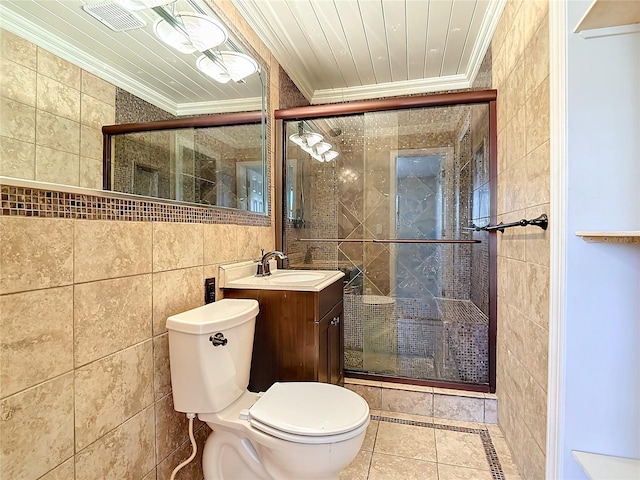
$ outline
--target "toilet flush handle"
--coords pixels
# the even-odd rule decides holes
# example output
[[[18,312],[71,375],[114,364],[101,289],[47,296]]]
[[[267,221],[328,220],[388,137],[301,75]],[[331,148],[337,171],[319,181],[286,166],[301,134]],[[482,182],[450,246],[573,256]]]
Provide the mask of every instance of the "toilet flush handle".
[[[220,331],[209,338],[214,347],[221,346],[226,346],[228,342],[228,341]]]

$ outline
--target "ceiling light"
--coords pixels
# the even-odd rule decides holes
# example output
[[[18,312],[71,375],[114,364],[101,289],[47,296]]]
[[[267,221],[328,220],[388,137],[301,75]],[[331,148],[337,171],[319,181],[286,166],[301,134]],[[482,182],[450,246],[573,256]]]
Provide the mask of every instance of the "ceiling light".
[[[308,132],[303,131],[298,133],[290,135],[289,139],[294,143],[306,150],[307,148],[312,147],[323,140],[323,135],[313,132]]]
[[[324,153],[329,151],[332,147],[332,145],[326,142],[322,141],[323,142],[319,142],[312,147],[313,150],[315,154],[320,155],[324,154]]]
[[[334,159],[339,156],[339,153],[335,151],[331,150],[325,153],[321,156],[324,162],[328,162]]]
[[[218,46],[227,40],[227,31],[222,25],[212,18],[207,16],[189,12],[182,12],[177,15],[177,19],[174,25],[164,19],[160,19],[154,26],[154,30],[157,36],[165,43],[183,53],[188,54],[198,51],[202,52]]]
[[[182,21],[182,24],[192,44],[198,51],[203,52],[207,50],[218,46],[227,41],[228,36],[226,30],[219,22],[208,16],[191,12],[181,12],[177,14],[178,20]]]
[[[196,49],[188,37],[180,30],[170,25],[165,20],[159,19],[154,25],[154,32],[159,39],[168,45],[182,53],[187,54],[195,53]]]
[[[115,3],[117,3],[128,10],[133,11],[141,10],[149,8],[153,8],[167,5],[175,2],[177,0],[115,0]]]
[[[215,54],[219,62],[216,62],[204,54],[198,58],[197,63],[198,68],[204,73],[220,83],[226,83],[230,80],[237,82],[258,71],[259,67],[256,61],[248,55],[241,53],[229,51],[222,51]]]

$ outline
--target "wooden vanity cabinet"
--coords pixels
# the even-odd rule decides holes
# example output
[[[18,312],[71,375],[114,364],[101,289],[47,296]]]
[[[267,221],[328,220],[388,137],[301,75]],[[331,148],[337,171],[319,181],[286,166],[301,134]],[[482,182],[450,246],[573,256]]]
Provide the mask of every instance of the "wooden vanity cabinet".
[[[260,308],[256,321],[249,390],[256,392],[265,391],[276,381],[317,381],[336,384],[343,382],[343,283],[341,278],[319,292],[257,289],[224,289],[224,298],[253,298],[259,302]]]

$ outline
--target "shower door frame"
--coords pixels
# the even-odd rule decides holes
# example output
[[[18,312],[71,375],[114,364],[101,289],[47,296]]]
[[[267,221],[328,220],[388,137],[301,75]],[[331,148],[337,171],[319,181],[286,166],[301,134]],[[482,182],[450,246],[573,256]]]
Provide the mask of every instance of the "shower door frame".
[[[393,98],[377,100],[354,101],[347,103],[315,105],[274,110],[275,123],[274,180],[275,194],[274,209],[276,236],[276,249],[283,251],[285,230],[283,222],[285,211],[285,163],[286,132],[284,126],[284,121],[310,120],[327,117],[365,114],[371,112],[428,107],[481,104],[487,104],[489,111],[489,178],[490,200],[490,223],[496,223],[497,213],[497,90],[479,90],[474,91]],[[400,378],[379,374],[350,372],[350,376],[367,380],[382,381],[490,393],[494,393],[496,388],[497,294],[497,231],[489,233],[489,323],[488,327],[489,345],[489,385],[470,384],[459,382]]]

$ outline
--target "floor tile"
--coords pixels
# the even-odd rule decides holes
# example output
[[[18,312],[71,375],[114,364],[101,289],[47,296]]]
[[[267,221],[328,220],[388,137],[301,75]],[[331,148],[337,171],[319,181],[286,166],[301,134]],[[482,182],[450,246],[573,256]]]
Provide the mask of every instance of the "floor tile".
[[[389,455],[374,453],[372,459],[369,473],[368,480],[438,480],[437,464],[432,462]]]
[[[414,480],[522,480],[512,460],[510,452],[499,426],[450,420],[378,410],[371,410],[372,419],[360,452],[351,464],[340,475],[340,480]]]
[[[493,478],[490,471],[457,466],[438,463],[438,470],[439,480],[492,480]]]
[[[434,432],[433,428],[427,428],[419,426],[398,424],[383,421],[379,423],[374,450],[374,453],[378,453],[431,461],[436,462],[436,446]]]
[[[379,422],[375,420],[371,420],[367,429],[366,435],[362,445],[361,450],[366,451],[373,451],[376,437],[378,429]]]
[[[488,426],[485,424],[478,423],[458,420],[437,418],[434,418],[434,423],[450,426],[465,428],[470,428],[475,429],[486,430]]]
[[[341,471],[339,476],[339,480],[367,480],[373,452],[361,450],[349,466]]]
[[[489,470],[489,466],[483,445],[482,440],[478,434],[436,429],[435,433],[437,454],[437,462],[445,464],[473,468],[483,470]]]
[[[518,470],[512,459],[510,450],[504,438],[505,437],[492,435],[492,441],[498,457],[500,461],[501,467],[507,478],[509,480],[515,476],[519,475]]]

